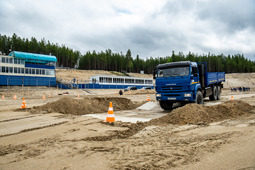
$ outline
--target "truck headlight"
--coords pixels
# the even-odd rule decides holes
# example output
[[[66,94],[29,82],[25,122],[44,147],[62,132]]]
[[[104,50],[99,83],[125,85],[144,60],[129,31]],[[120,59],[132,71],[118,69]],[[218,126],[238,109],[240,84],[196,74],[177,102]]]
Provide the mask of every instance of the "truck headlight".
[[[183,95],[185,96],[183,97],[191,97],[191,93],[187,93]]]
[[[161,94],[156,94],[156,97],[161,97]]]

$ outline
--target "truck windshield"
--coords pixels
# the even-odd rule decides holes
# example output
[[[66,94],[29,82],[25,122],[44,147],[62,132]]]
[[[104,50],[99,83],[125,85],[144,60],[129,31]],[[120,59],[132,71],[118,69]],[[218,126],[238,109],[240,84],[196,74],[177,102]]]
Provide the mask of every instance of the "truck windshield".
[[[169,77],[184,76],[188,76],[189,74],[189,67],[187,66],[185,67],[174,67],[163,69],[159,69],[158,72],[158,77]]]

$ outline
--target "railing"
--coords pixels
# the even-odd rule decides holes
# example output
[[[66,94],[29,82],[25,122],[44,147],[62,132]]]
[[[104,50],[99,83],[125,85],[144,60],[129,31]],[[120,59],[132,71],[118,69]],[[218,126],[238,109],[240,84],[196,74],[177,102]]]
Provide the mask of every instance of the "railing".
[[[66,86],[65,89],[66,87],[72,89],[74,88],[74,86],[72,81],[65,80],[58,78],[57,77],[56,81],[58,85],[59,88],[63,89],[63,85]]]

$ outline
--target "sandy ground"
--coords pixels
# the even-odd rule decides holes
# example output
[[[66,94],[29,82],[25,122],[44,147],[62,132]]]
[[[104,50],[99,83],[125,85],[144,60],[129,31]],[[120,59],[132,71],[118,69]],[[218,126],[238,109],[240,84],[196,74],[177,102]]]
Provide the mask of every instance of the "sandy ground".
[[[4,91],[5,99],[0,99],[0,169],[193,169],[255,169],[255,113],[252,108],[249,114],[241,114],[233,118],[209,123],[186,124],[182,125],[176,124],[159,124],[155,125],[142,123],[154,119],[174,113],[173,111],[163,111],[158,105],[155,100],[155,96],[153,91],[125,93],[122,97],[118,95],[118,90],[91,90],[89,93],[83,90],[68,90],[50,89],[47,88],[43,89],[31,89],[26,93],[19,90],[14,90],[8,93]],[[121,110],[115,111],[113,102],[114,112],[117,122],[113,125],[102,122],[106,118],[107,112],[82,115],[66,114],[55,112],[51,110],[30,112],[35,106],[39,107],[66,99],[68,97],[74,100],[78,107],[83,98],[93,98],[95,97],[104,98],[110,97],[117,98],[119,97],[131,100],[122,102],[130,102],[137,104],[137,108],[130,110]],[[206,98],[204,107],[212,107],[231,100],[231,95],[236,100],[245,102],[249,104],[249,108],[255,105],[255,93],[253,90],[249,92],[232,92],[227,88],[223,90],[221,101],[211,102]],[[238,86],[252,85],[254,78],[247,82],[241,83],[243,76],[238,75],[228,78],[229,87]],[[20,109],[23,97],[25,97],[28,109],[24,110]],[[95,100],[90,104],[94,107],[102,107],[103,104],[95,104]],[[17,100],[12,99],[14,92],[17,96]],[[147,103],[148,95],[151,101]],[[44,94],[47,99],[42,99]],[[64,103],[63,107],[69,104]],[[234,81],[233,85],[229,83]],[[139,104],[143,106],[138,107]]]
[[[245,87],[250,87],[254,89],[255,87],[255,73],[233,73],[231,74],[226,74],[226,82],[224,83],[224,87],[227,88]]]

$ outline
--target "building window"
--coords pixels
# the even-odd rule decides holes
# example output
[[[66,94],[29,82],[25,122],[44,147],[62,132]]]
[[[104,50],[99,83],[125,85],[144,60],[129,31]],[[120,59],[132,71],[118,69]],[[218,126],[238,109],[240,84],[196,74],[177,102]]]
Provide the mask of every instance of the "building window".
[[[31,69],[30,68],[26,68],[26,74],[32,74],[31,71]]]
[[[92,83],[96,83],[96,78],[92,78]]]
[[[8,63],[13,64],[13,58],[9,58],[8,61]]]
[[[124,79],[122,78],[113,78],[113,83],[124,83]]]
[[[134,83],[134,79],[125,79],[125,83],[129,84],[133,84]]]
[[[99,81],[100,83],[103,82],[103,78],[101,77],[99,77]]]
[[[99,77],[99,82],[104,83],[112,83],[112,78],[104,77]]]
[[[13,73],[13,67],[9,67],[9,72],[7,73]]]
[[[136,84],[144,84],[144,80],[141,80],[137,79],[135,80]]]
[[[112,83],[112,78],[106,78],[106,83]]]
[[[145,84],[152,84],[152,80],[145,80]]]
[[[54,70],[49,70],[49,75],[54,75],[55,74]]]
[[[2,63],[5,63],[6,62],[5,57],[2,57]]]

